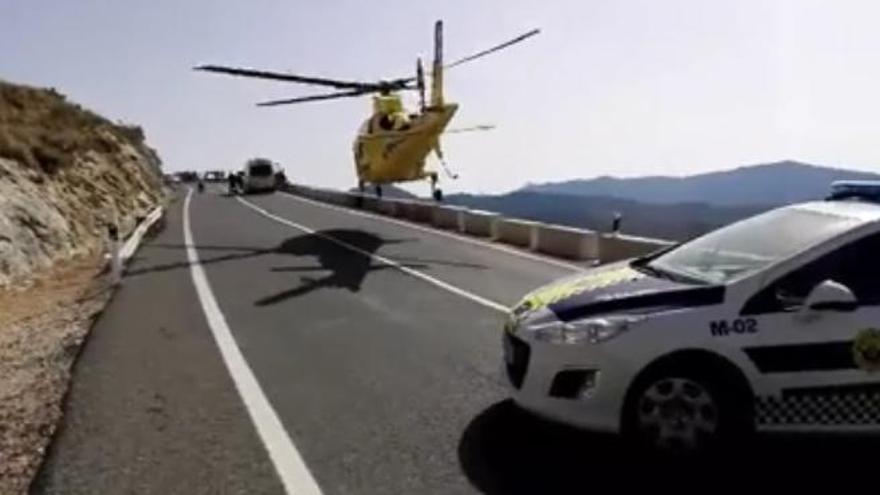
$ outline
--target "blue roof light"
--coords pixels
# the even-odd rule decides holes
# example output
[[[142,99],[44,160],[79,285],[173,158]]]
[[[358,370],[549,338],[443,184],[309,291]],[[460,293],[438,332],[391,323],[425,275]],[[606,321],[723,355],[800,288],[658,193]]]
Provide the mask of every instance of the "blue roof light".
[[[842,180],[831,183],[831,195],[826,199],[830,201],[851,199],[862,200],[874,202],[880,202],[880,181],[874,181]]]

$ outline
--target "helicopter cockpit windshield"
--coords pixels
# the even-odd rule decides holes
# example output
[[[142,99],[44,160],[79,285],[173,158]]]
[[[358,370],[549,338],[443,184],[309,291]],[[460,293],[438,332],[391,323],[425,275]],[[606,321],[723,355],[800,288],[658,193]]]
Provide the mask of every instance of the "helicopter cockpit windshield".
[[[390,95],[382,95],[374,97],[374,115],[377,120],[378,128],[385,131],[404,131],[410,129],[410,124],[409,117],[405,110],[401,99],[399,95],[394,94]]]

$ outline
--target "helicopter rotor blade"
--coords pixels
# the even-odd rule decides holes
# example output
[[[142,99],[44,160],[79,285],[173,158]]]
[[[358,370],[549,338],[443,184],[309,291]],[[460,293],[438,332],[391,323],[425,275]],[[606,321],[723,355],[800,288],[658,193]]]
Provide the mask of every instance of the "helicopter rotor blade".
[[[213,65],[202,65],[193,68],[196,70],[219,73],[236,76],[257,78],[287,82],[325,86],[341,89],[380,89],[379,85],[372,83],[368,83],[352,81],[345,81],[283,73],[274,72],[243,68]]]
[[[319,95],[313,95],[286,99],[274,100],[257,103],[257,106],[263,107],[302,103],[314,101],[338,99],[340,98],[355,97],[361,96],[375,91],[371,89],[358,89],[350,91],[332,93]]]
[[[463,128],[459,128],[451,129],[444,131],[444,134],[449,134],[470,132],[479,131],[487,131],[495,129],[496,125],[487,125],[477,125],[469,127]]]
[[[516,44],[540,33],[540,29],[534,29],[530,31],[510,40],[472,55],[465,57],[444,66],[446,68],[451,68],[474,60]]]

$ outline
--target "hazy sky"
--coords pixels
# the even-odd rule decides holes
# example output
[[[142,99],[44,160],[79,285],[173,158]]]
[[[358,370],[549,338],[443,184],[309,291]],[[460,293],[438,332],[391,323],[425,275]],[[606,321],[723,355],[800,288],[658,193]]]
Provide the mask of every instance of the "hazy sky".
[[[248,156],[265,155],[283,162],[292,178],[313,184],[348,187],[355,183],[351,152],[352,135],[371,108],[368,98],[273,108],[254,108],[254,101],[323,91],[315,88],[192,72],[189,67],[202,63],[231,64],[341,78],[372,79],[412,75],[416,56],[430,58],[433,20],[444,18],[447,60],[463,56],[539,26],[543,34],[506,51],[450,71],[446,82],[447,98],[462,105],[452,127],[489,123],[498,125],[492,132],[452,135],[443,139],[448,161],[462,178],[445,186],[448,191],[505,191],[529,182],[603,175],[684,174],[788,158],[868,170],[880,169],[880,28],[880,1],[725,0],[420,1],[164,0],[0,0],[0,78],[58,88],[73,99],[110,117],[141,124],[169,170],[238,167]]]

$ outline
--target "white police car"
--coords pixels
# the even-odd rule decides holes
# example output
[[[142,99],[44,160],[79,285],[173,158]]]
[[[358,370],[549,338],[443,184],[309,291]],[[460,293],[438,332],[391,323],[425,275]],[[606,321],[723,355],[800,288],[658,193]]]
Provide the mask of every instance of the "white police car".
[[[514,309],[504,333],[505,362],[515,401],[522,407],[544,417],[595,430],[621,432],[658,448],[699,449],[750,431],[880,431],[880,183],[835,182],[829,200],[785,206],[730,225],[683,244],[643,258],[601,267],[531,292]]]

